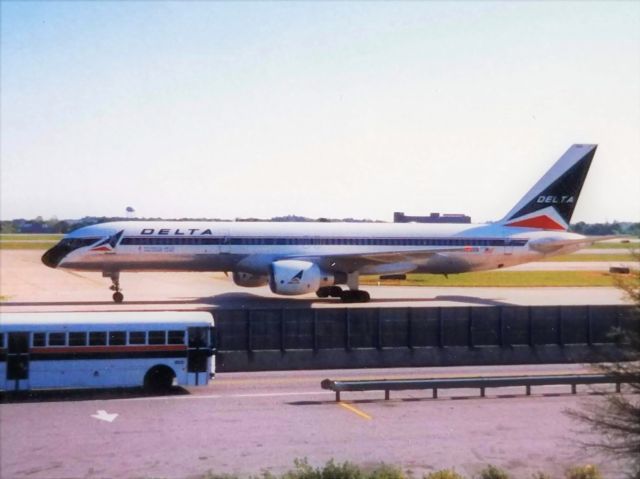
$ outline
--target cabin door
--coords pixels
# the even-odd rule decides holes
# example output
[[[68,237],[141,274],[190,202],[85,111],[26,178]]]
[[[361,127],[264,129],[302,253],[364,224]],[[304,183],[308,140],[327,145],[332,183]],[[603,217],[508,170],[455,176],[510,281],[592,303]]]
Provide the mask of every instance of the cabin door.
[[[6,390],[21,390],[28,389],[29,365],[29,332],[14,332],[8,334],[7,366],[6,371]]]
[[[514,251],[514,248],[513,243],[512,243],[510,238],[506,238],[505,240],[504,247],[504,254],[507,255],[512,255]]]

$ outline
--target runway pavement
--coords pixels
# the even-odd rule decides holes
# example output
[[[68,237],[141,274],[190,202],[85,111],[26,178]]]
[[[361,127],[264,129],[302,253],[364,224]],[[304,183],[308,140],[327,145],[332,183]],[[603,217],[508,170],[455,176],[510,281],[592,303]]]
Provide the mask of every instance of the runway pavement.
[[[131,310],[239,308],[312,308],[345,307],[338,299],[320,299],[312,295],[296,297],[275,296],[266,286],[257,288],[240,288],[221,273],[122,273],[121,280],[126,302],[118,306],[111,301],[110,281],[97,273],[82,273],[46,268],[39,260],[40,252],[27,250],[1,250],[0,294],[4,297],[0,307],[0,311],[113,310]],[[366,286],[372,297],[371,303],[349,305],[349,307],[383,307],[486,305],[512,304],[520,305],[625,304],[625,299],[617,288],[597,287],[555,288],[495,288]],[[533,263],[539,268],[558,263]]]
[[[193,388],[180,394],[149,397],[134,393],[80,393],[64,398],[59,395],[42,394],[0,405],[0,477],[15,479],[170,477],[191,477],[204,472],[254,474],[267,470],[278,473],[292,467],[293,459],[307,457],[313,465],[321,465],[330,459],[368,465],[384,461],[412,471],[415,477],[437,469],[453,467],[470,478],[489,463],[509,470],[513,477],[528,477],[541,470],[553,477],[561,477],[565,469],[577,464],[597,464],[608,478],[622,478],[621,465],[583,450],[577,440],[587,441],[595,438],[566,415],[564,411],[602,400],[602,396],[590,394],[585,386],[577,396],[569,394],[569,387],[534,388],[532,397],[526,397],[521,389],[488,389],[486,398],[480,398],[477,390],[442,390],[439,399],[432,399],[428,391],[395,392],[390,401],[384,401],[382,392],[343,394],[344,403],[336,403],[333,393],[319,389],[323,378],[415,378],[469,375],[574,373],[587,371],[584,366],[572,365],[442,368],[223,374],[205,388]],[[98,418],[118,414],[112,422]]]

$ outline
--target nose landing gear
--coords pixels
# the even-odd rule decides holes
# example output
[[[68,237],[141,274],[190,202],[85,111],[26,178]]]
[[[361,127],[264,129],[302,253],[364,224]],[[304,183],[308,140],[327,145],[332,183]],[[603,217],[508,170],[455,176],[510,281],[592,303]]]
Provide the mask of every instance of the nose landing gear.
[[[110,290],[114,291],[112,298],[115,303],[123,303],[124,296],[121,291],[119,280],[119,272],[111,272],[107,273],[103,273],[103,277],[108,277],[112,280],[112,285],[110,286]]]

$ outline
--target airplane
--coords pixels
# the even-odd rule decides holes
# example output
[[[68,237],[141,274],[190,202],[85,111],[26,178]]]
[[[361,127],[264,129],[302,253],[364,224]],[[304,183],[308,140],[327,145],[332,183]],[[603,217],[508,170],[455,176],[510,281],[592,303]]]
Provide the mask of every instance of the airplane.
[[[104,223],[80,228],[70,233],[42,256],[42,262],[48,267],[100,272],[112,280],[113,300],[120,304],[124,299],[120,285],[120,273],[128,271],[205,271],[230,273],[235,284],[242,287],[257,287],[269,284],[272,293],[288,296],[315,293],[319,298],[336,297],[345,302],[368,302],[371,295],[359,287],[359,275],[391,276],[412,273],[450,274],[497,269],[538,260],[550,256],[570,253],[611,236],[584,236],[567,231],[584,182],[598,145],[577,144],[570,147],[544,175],[500,221],[484,224],[310,223],[129,221]]]

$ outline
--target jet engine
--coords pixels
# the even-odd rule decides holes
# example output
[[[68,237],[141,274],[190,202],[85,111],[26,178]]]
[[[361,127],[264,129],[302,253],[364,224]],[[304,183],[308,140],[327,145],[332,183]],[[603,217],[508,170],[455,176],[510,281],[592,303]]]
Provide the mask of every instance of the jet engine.
[[[239,286],[246,287],[258,287],[266,285],[269,281],[269,277],[262,275],[255,275],[250,273],[242,272],[236,272],[234,271],[232,276],[235,284]]]
[[[298,295],[316,292],[320,287],[329,286],[335,284],[334,275],[322,271],[317,264],[308,261],[296,260],[280,260],[272,263],[270,269],[270,274],[269,283],[272,292],[282,295]]]

